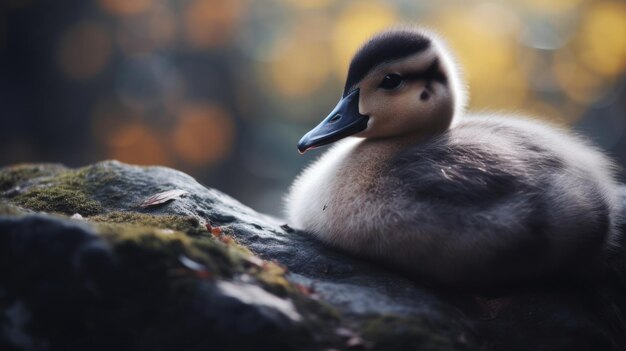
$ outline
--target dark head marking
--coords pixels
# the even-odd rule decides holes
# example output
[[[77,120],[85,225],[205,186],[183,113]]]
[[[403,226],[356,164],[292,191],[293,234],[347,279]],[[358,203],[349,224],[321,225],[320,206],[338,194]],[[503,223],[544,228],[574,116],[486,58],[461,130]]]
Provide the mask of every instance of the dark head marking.
[[[344,98],[349,93],[349,89],[355,84],[361,80],[375,67],[383,63],[409,56],[427,49],[431,43],[429,39],[416,31],[409,29],[396,29],[381,33],[373,37],[361,47],[355,55],[351,62],[343,94]]]

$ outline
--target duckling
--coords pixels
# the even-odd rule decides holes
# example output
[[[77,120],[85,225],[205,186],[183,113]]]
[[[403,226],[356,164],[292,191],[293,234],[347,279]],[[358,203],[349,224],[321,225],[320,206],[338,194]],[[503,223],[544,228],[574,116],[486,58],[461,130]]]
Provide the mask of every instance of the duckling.
[[[384,263],[427,281],[453,286],[512,283],[576,274],[600,263],[618,244],[618,224],[621,208],[614,166],[610,160],[580,137],[538,121],[511,115],[476,115],[465,112],[466,94],[457,65],[444,43],[436,34],[415,28],[395,28],[376,35],[361,47],[351,60],[342,97],[337,105],[321,123],[302,137],[298,145],[300,153],[332,143],[336,143],[296,178],[286,197],[286,215],[291,225],[340,250]]]

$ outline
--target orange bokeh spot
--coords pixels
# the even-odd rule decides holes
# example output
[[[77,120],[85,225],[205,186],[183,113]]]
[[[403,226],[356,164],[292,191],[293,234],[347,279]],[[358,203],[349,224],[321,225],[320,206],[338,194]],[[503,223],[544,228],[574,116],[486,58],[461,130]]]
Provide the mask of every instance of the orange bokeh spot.
[[[59,46],[57,59],[61,69],[68,76],[75,79],[85,79],[90,78],[99,73],[105,66],[108,62],[111,54],[111,42],[110,35],[102,25],[92,22],[84,22],[71,27],[62,37]]]
[[[239,27],[239,23],[243,15],[245,8],[243,1],[239,0],[217,0],[213,1],[199,0],[190,2],[184,10],[182,23],[186,40],[191,46],[201,48],[212,47],[222,45],[230,40],[235,30]]]
[[[144,165],[171,165],[171,161],[164,146],[164,142],[157,135],[141,122],[132,122],[123,126],[113,133],[108,141],[108,156],[123,162]]]
[[[153,4],[154,0],[100,0],[99,2],[101,7],[108,12],[117,15],[134,15],[142,12],[146,10],[149,6]]]
[[[183,107],[178,117],[178,123],[172,135],[172,144],[173,148],[181,159],[190,164],[197,166],[214,163],[225,158],[229,153],[232,147],[235,135],[235,126],[231,117],[225,110],[220,107],[215,105],[199,104],[190,104]]]

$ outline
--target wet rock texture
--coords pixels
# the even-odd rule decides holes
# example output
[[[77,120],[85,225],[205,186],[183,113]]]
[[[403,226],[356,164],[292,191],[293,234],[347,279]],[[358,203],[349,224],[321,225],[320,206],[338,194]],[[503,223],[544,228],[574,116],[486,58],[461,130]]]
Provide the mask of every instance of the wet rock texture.
[[[0,350],[416,350],[626,350],[626,280],[623,273],[626,260],[619,252],[594,281],[544,282],[530,285],[461,291],[431,286],[329,248],[273,218],[259,214],[217,190],[207,188],[181,172],[161,167],[140,167],[109,161],[78,169],[46,164],[9,166],[0,170]],[[169,190],[180,190],[166,201],[146,205],[146,199]]]

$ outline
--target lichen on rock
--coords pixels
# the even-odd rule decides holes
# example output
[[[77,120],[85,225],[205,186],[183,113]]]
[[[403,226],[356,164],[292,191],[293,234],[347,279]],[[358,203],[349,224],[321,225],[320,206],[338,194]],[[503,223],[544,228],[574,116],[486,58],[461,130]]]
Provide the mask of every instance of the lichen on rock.
[[[331,343],[333,322],[324,312],[326,307],[313,301],[303,303],[299,291],[285,279],[285,271],[270,263],[261,265],[250,264],[253,260],[243,251],[208,237],[191,237],[182,232],[136,224],[75,221],[49,216],[28,215],[15,217],[0,217],[0,239],[1,255],[0,285],[6,295],[0,297],[8,305],[19,303],[28,311],[30,318],[26,328],[34,345],[50,344],[54,350],[81,349],[129,349],[129,344],[157,350],[167,350],[178,347],[182,336],[188,337],[191,344],[207,347],[246,349],[260,344],[275,349],[293,349],[309,340],[315,340],[320,345]],[[3,321],[5,330],[17,327],[8,322]],[[11,337],[2,341],[13,346]],[[45,250],[52,245],[57,247],[51,251]]]
[[[417,349],[427,351],[460,350],[618,350],[626,343],[621,322],[626,305],[621,299],[624,286],[613,281],[588,291],[562,288],[508,292],[511,306],[494,320],[483,320],[472,292],[454,291],[427,286],[397,273],[331,249],[304,233],[287,229],[280,222],[256,212],[215,189],[206,188],[187,175],[165,167],[141,167],[108,161],[77,169],[48,164],[11,166],[0,169],[0,312],[0,349],[95,350],[186,350],[227,349],[318,350],[329,349],[394,350]],[[189,195],[155,206],[143,207],[139,204],[153,195],[172,189]]]
[[[6,191],[16,186],[33,179],[41,177],[49,177],[57,174],[65,170],[63,166],[56,164],[18,164],[0,169],[0,191]]]
[[[208,235],[210,234],[206,228],[196,217],[175,215],[154,215],[143,213],[115,211],[89,217],[89,221],[106,224],[133,224],[164,229],[169,229],[181,232],[191,236]]]
[[[98,202],[92,199],[87,189],[85,180],[87,169],[69,170],[57,165],[22,165],[3,169],[0,173],[0,188],[7,190],[14,188],[12,202],[31,210],[71,215],[78,212],[82,215],[93,215],[101,212],[102,208]]]

